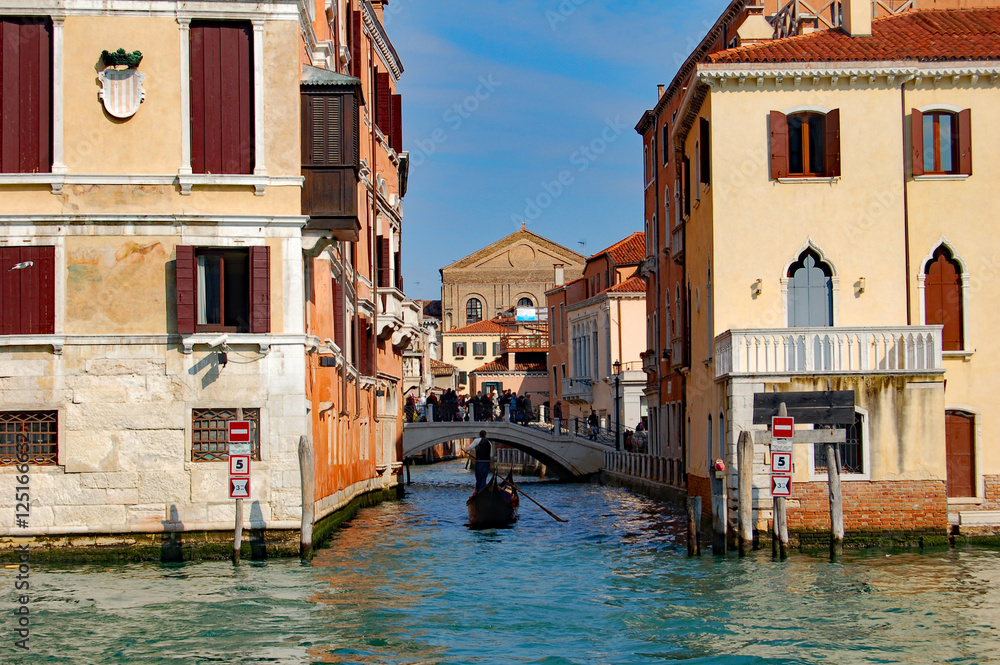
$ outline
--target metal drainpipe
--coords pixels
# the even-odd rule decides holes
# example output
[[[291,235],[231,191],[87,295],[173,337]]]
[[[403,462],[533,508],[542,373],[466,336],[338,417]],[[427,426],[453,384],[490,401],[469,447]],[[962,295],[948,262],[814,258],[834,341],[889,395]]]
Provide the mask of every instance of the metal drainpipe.
[[[911,279],[909,223],[908,204],[908,182],[906,168],[906,152],[907,148],[906,137],[906,89],[907,80],[904,79],[901,85],[901,110],[903,151],[902,155],[903,183],[903,199],[904,233],[906,303],[907,326],[912,326]]]

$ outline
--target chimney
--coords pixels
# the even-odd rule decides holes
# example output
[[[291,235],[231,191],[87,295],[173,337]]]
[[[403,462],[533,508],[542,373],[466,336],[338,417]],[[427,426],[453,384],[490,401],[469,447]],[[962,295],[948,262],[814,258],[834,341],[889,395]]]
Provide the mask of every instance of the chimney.
[[[872,17],[873,5],[871,0],[844,0],[842,7],[843,23],[843,30],[852,37],[872,36]]]
[[[565,285],[565,270],[563,264],[557,264],[554,266],[555,272],[554,283],[557,287]]]
[[[665,86],[664,84],[659,84],[658,87],[658,100],[662,98],[664,94]]]

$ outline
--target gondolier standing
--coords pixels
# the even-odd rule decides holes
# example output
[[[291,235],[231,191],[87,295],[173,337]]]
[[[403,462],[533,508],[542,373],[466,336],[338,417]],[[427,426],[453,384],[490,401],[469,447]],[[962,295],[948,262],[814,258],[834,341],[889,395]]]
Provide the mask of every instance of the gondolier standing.
[[[482,430],[479,434],[479,438],[473,440],[471,444],[463,450],[467,453],[474,449],[475,461],[476,492],[480,491],[486,486],[490,470],[492,451],[492,445],[488,438],[486,438],[486,431]]]

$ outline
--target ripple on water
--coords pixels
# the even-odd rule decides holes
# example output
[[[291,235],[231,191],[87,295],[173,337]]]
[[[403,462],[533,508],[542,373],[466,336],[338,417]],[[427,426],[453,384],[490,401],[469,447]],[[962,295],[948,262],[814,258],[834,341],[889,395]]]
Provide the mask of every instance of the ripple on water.
[[[368,663],[379,664],[458,663],[629,664],[679,661],[720,665],[771,663],[1000,663],[1000,554],[989,551],[848,554],[839,566],[813,556],[798,555],[781,564],[762,553],[746,559],[685,558],[683,515],[675,509],[616,488],[521,480],[533,497],[570,522],[560,525],[526,501],[519,521],[512,529],[470,531],[464,506],[472,478],[458,463],[417,469],[407,499],[361,511],[309,565],[280,560],[234,568],[228,563],[99,567],[35,567],[32,576],[32,651],[27,659],[0,643],[0,663],[171,664],[232,663]],[[2,571],[6,588],[13,589],[12,571]]]

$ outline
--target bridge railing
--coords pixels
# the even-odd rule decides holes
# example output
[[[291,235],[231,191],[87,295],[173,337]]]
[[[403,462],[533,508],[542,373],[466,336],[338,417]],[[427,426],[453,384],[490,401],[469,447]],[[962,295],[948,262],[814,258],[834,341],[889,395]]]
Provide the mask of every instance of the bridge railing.
[[[679,487],[686,487],[686,480],[683,476],[683,471],[680,460],[646,454],[621,451],[609,451],[605,453],[604,470],[615,474],[648,480],[654,482]]]

